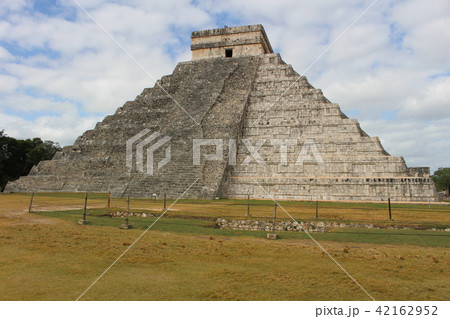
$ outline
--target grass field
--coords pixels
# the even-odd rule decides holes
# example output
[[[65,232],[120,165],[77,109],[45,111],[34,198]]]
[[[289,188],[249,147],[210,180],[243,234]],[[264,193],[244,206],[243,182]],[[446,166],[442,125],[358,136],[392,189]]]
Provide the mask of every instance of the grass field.
[[[393,221],[389,221],[388,207],[386,203],[355,203],[319,202],[319,219],[333,221],[369,222],[379,224],[388,223],[392,224],[427,225],[441,225],[445,226],[450,224],[450,205],[422,204],[392,204],[392,213]],[[247,200],[222,200],[180,200],[168,214],[245,219],[247,218]],[[54,210],[59,207],[63,210],[78,209],[82,208],[84,203],[84,193],[40,193],[35,195],[32,211]],[[278,201],[294,218],[304,220],[315,220],[316,203],[307,201]],[[268,200],[250,200],[250,212],[253,218],[272,218],[273,210],[273,202]],[[0,201],[10,209],[17,207],[22,210],[28,207],[31,194],[0,194]],[[150,199],[131,199],[131,210],[161,211],[163,207],[163,201]],[[89,194],[88,208],[107,207],[108,194]],[[111,205],[114,209],[124,210],[126,206],[126,198],[112,198]],[[288,219],[288,216],[279,210],[278,217],[282,219]],[[174,200],[167,199],[167,208]]]
[[[231,200],[203,201],[186,200],[176,204],[166,217],[161,218],[111,269],[96,285],[83,296],[82,300],[369,300],[368,296],[319,248],[304,233],[282,232],[280,241],[265,240],[265,232],[238,231],[214,229],[212,221],[190,217],[222,217],[245,218],[247,210],[246,201]],[[132,230],[122,230],[118,228],[124,219],[105,217],[107,194],[90,195],[88,215],[89,225],[81,226],[75,223],[82,215],[83,194],[36,194],[33,208],[37,213],[27,214],[30,194],[0,194],[0,300],[75,300],[153,222],[154,218],[131,217]],[[339,229],[323,234],[312,234],[331,255],[377,300],[449,300],[450,237],[447,232],[396,230]],[[450,226],[450,206],[406,205],[393,204],[394,221],[387,221],[386,204],[352,203],[320,203],[319,218],[326,220],[423,225]],[[297,219],[314,220],[315,203],[303,202],[281,202],[282,206]],[[273,203],[263,201],[251,201],[252,217],[267,218],[272,215]],[[161,211],[162,201],[133,199],[131,206],[135,210]],[[113,199],[111,211],[124,209],[124,200]]]

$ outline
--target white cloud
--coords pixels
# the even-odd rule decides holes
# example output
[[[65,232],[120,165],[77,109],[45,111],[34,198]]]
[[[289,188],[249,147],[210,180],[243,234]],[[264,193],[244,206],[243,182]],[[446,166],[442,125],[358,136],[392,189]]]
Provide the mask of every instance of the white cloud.
[[[15,77],[7,75],[1,74],[0,75],[0,93],[7,93],[14,92],[19,86],[19,81]]]
[[[0,46],[0,61],[7,61],[13,59],[13,57],[7,50]]]
[[[404,119],[393,121],[389,121],[381,119],[364,120],[360,122],[362,126],[369,134],[376,132],[385,148],[391,155],[398,156],[403,156],[409,166],[430,166],[432,172],[443,166],[448,166],[448,151],[450,148],[450,139],[445,138],[447,129],[450,125],[450,118],[430,122],[426,122],[415,119]]]
[[[438,120],[446,118],[450,118],[450,77],[445,77],[441,78],[438,78],[430,82],[430,84],[419,91],[413,96],[407,98],[399,114],[399,117],[404,118],[411,118],[427,120]]]
[[[48,17],[41,15],[26,15],[12,13],[8,17],[9,22],[4,22],[0,28],[0,39],[11,43],[29,51],[41,50],[56,57],[49,58],[42,54],[32,55],[26,58],[20,57],[13,63],[5,64],[4,69],[10,74],[14,74],[22,87],[37,92],[39,96],[56,96],[82,103],[85,111],[111,113],[126,101],[132,99],[142,91],[143,87],[153,86],[154,82],[94,23],[83,13],[76,22],[67,21],[59,17]],[[147,71],[155,79],[171,72],[177,62],[165,50],[165,45],[179,44],[178,35],[169,26],[187,13],[195,14],[195,19],[190,24],[198,23],[210,18],[204,12],[191,6],[188,1],[173,7],[162,5],[162,12],[149,8],[145,10],[124,4],[107,4],[93,8],[92,14]],[[18,96],[16,103],[8,103],[4,98],[1,103],[2,107],[17,108],[23,92],[15,92]],[[189,48],[176,51],[180,56],[187,57]],[[48,109],[53,109],[51,100]],[[25,104],[19,110],[29,107]],[[186,37],[191,34],[187,30]],[[66,4],[73,6],[72,2]],[[36,106],[31,110],[37,110]]]
[[[80,133],[93,128],[98,121],[101,120],[101,117],[81,117],[77,114],[73,112],[68,112],[58,116],[41,116],[33,120],[26,120],[23,117],[0,113],[0,122],[7,135],[12,137],[26,139],[26,138],[39,137],[44,140],[51,140],[59,143],[63,146],[73,144],[76,138]]]
[[[0,14],[3,14],[7,12],[16,11],[24,8],[27,4],[26,0],[2,0],[0,3]]]
[[[449,66],[450,60],[448,43],[450,43],[450,33],[446,32],[450,24],[450,2],[445,0],[437,0],[431,3],[415,0],[402,2],[392,10],[392,20],[403,34],[403,47],[410,49],[414,56],[414,60],[420,64],[415,67],[440,68],[444,65]]]
[[[38,97],[33,97],[23,94],[19,95],[15,94],[8,94],[3,97],[2,102],[3,104],[7,105],[16,112],[21,112],[25,116],[31,112],[52,113],[59,113],[64,114],[68,112],[72,112],[76,111],[76,105],[70,102],[52,100],[48,98]]]

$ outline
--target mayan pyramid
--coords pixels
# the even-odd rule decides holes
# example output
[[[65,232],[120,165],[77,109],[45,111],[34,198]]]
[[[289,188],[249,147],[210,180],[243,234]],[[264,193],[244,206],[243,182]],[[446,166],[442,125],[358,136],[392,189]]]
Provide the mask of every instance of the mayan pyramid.
[[[436,188],[429,176],[429,168],[408,168],[403,158],[389,155],[383,148],[378,138],[368,136],[360,127],[358,121],[343,114],[338,105],[327,100],[320,89],[316,89],[282,60],[279,54],[274,54],[262,25],[253,25],[192,32],[192,61],[179,63],[171,75],[163,76],[153,88],[147,88],[134,100],[126,103],[76,140],[73,146],[64,147],[52,160],[42,162],[33,168],[29,175],[7,185],[5,192],[58,191],[112,192],[116,196],[149,197],[166,193],[168,197],[176,198],[199,177],[185,197],[198,198],[268,198],[268,193],[278,199],[313,200],[370,200],[425,201],[436,200]],[[220,145],[204,145],[200,147],[200,163],[194,161],[193,140],[221,141]],[[127,140],[130,153],[127,159]]]

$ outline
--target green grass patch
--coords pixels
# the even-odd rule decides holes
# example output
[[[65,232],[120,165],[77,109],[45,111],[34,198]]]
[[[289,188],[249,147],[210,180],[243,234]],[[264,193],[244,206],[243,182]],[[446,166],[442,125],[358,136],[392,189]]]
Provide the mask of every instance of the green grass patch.
[[[450,247],[450,234],[443,232],[416,230],[361,229],[357,228],[337,228],[325,233],[312,233],[311,235],[316,239],[320,241],[326,241],[352,243],[370,243],[375,244],[410,245],[440,247]],[[187,217],[179,218],[172,218],[168,216],[163,216],[151,229],[157,231],[180,233],[208,236],[244,236],[260,238],[265,238],[267,233],[263,231],[252,231],[220,229],[215,228],[215,222],[210,220],[196,219]],[[120,217],[112,217],[108,215],[114,209],[90,209],[87,218],[89,222],[88,226],[103,226],[119,228],[126,220]],[[44,216],[66,220],[75,223],[82,217],[83,210],[40,212],[38,214]],[[134,229],[146,230],[156,219],[156,217],[129,217],[129,222]],[[279,232],[280,238],[284,240],[295,239],[309,239],[308,235],[302,232]]]

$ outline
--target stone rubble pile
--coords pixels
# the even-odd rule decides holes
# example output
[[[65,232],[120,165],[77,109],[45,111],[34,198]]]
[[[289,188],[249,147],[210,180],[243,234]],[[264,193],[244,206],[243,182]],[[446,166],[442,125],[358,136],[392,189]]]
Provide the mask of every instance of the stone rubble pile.
[[[399,230],[416,230],[441,231],[450,232],[450,228],[440,228],[432,227],[426,228],[422,226],[389,225],[378,225],[358,223],[349,223],[327,222],[299,222],[299,223],[292,221],[276,221],[274,231],[301,231],[306,230],[309,232],[318,232],[322,233],[334,228],[349,228],[376,229]],[[267,220],[268,221],[260,220],[230,220],[219,218],[216,222],[218,228],[225,229],[243,230],[262,231],[273,231],[273,221]]]

